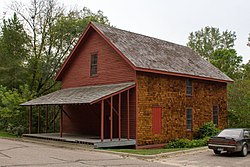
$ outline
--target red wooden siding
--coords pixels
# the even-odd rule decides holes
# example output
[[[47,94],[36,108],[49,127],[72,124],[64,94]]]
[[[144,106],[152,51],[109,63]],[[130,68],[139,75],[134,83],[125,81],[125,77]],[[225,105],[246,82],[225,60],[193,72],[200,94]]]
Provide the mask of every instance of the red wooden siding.
[[[162,108],[160,107],[153,107],[152,110],[152,130],[153,134],[160,134],[162,131]]]
[[[63,120],[63,133],[70,133],[100,136],[101,131],[100,127],[101,117],[101,103],[97,103],[92,105],[87,104],[79,105],[64,105],[64,109],[70,117],[69,119],[64,113]],[[127,97],[126,91],[121,94],[121,138],[127,138],[127,101],[126,97]],[[130,126],[129,124],[130,130],[130,138],[135,139],[136,134],[135,103],[135,88],[131,89],[130,90]],[[104,101],[104,138],[110,138],[110,97]],[[113,114],[112,118],[113,122],[113,138],[118,138],[118,132],[119,128],[118,123],[118,95],[113,97]]]
[[[129,123],[130,137],[131,139],[135,139],[136,137],[136,111],[135,88],[134,89],[130,89],[129,99],[130,103],[129,116],[130,118]],[[121,134],[122,138],[127,138],[127,133],[128,129],[127,122],[128,124],[127,113],[127,99],[126,101],[127,95],[125,91],[123,94],[122,92],[122,104],[121,121]]]
[[[135,81],[135,72],[117,53],[99,34],[94,31],[91,31],[87,38],[86,42],[81,44],[81,45],[75,56],[71,60],[67,67],[64,71],[62,79],[62,88],[76,87],[88,85],[104,84],[113,83],[118,83],[122,82]],[[93,54],[98,54],[97,75],[90,77],[90,64],[91,66],[90,59]]]
[[[83,105],[66,105],[65,104],[64,109],[70,117],[69,119],[64,113],[63,117],[63,133],[81,134],[85,134],[99,136],[100,134],[100,123],[101,105],[97,104],[91,105],[85,104]]]

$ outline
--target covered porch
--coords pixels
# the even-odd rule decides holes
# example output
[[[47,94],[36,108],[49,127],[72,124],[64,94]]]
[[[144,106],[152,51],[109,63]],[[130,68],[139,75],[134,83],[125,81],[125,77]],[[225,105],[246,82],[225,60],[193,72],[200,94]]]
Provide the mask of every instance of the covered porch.
[[[134,146],[136,145],[136,141],[135,139],[131,139],[129,140],[125,138],[120,138],[122,139],[114,138],[111,142],[110,139],[104,139],[102,142],[99,136],[95,136],[81,135],[64,133],[62,137],[61,138],[60,133],[40,133],[38,134],[25,134],[23,135],[24,137],[40,139],[51,140],[65,142],[77,143],[82,144],[93,145],[95,149],[96,148],[116,147],[127,146]]]
[[[130,83],[113,84],[107,85],[89,86],[74,88],[62,89],[57,91],[22,104],[22,106],[29,106],[29,134],[24,134],[25,137],[45,139],[86,144],[92,144],[96,148],[108,147],[127,146],[136,145],[136,137],[135,133],[136,129],[135,102],[135,83],[129,82]],[[45,126],[45,130],[41,134],[41,121],[40,117],[44,112],[45,118],[44,122]],[[59,119],[59,130],[56,132],[56,121],[58,115]],[[37,112],[34,119],[34,107]],[[34,124],[33,120],[38,127],[32,127]],[[55,108],[59,109],[57,112]]]

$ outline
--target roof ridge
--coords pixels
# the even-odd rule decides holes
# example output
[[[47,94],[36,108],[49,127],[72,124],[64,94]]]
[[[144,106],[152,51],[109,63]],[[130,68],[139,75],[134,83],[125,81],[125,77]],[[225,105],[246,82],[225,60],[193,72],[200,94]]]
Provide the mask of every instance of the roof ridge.
[[[92,23],[96,26],[97,25],[106,27],[114,29],[121,31],[128,32],[126,33],[131,33],[137,35],[149,38],[157,40],[164,42],[171,43],[169,44],[177,45],[181,47],[185,47],[191,50],[193,50],[187,46],[179,44],[169,41],[163,39],[159,39],[159,38],[143,34],[142,34],[135,32],[127,30],[126,30],[112,26],[96,22],[90,22]]]

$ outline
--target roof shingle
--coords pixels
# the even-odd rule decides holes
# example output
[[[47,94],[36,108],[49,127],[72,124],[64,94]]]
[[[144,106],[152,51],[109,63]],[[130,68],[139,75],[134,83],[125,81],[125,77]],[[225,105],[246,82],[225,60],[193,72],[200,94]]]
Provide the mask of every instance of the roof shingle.
[[[91,103],[110,95],[123,90],[130,87],[134,86],[136,84],[133,82],[128,82],[126,83],[114,84],[104,85],[92,86],[88,86],[72,88],[62,89],[46,95],[40,97],[21,104],[20,103],[21,106],[38,105],[48,105],[69,104],[84,104]]]
[[[135,33],[119,29],[105,25],[97,23],[91,23],[114,45],[117,49],[121,51],[124,56],[136,67],[145,69],[158,70],[173,73],[181,74],[185,74],[195,76],[208,78],[212,78],[218,80],[230,81],[234,81],[222,72],[189,48],[188,47],[176,44],[158,39]]]

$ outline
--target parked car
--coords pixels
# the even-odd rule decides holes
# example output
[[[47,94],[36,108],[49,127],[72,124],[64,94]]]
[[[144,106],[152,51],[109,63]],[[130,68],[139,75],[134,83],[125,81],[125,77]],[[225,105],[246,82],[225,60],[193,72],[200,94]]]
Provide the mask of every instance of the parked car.
[[[219,154],[223,151],[225,151],[229,153],[235,152],[239,152],[241,156],[247,156],[248,152],[249,150],[250,152],[250,129],[244,128],[235,128],[233,129],[225,129],[215,136],[210,138],[208,142],[208,148],[213,150],[215,154]]]

